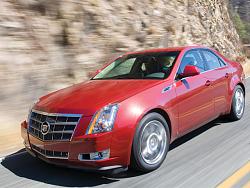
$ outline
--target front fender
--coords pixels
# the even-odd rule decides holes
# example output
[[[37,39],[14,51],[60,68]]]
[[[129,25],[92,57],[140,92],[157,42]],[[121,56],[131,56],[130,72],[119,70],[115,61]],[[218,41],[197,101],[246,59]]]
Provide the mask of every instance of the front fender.
[[[134,136],[137,126],[142,118],[149,112],[156,109],[160,109],[165,112],[168,116],[171,122],[171,126],[172,130],[171,138],[175,138],[177,133],[177,119],[178,121],[177,113],[177,109],[176,94],[174,88],[168,92],[162,93],[162,89],[169,85],[167,82],[163,83],[146,90],[135,95],[127,99],[119,104],[119,109],[117,115],[116,120],[113,131],[112,140],[112,144],[111,148],[115,149],[116,156],[122,157],[124,161],[124,166],[129,165],[130,161],[130,157],[133,140]]]

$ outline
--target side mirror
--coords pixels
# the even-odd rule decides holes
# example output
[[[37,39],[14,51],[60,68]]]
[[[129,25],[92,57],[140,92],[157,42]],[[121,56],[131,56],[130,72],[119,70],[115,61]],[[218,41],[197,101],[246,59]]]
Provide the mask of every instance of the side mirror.
[[[181,75],[182,78],[187,77],[198,75],[200,74],[200,69],[199,71],[198,67],[191,65],[187,65],[184,70],[184,71]]]

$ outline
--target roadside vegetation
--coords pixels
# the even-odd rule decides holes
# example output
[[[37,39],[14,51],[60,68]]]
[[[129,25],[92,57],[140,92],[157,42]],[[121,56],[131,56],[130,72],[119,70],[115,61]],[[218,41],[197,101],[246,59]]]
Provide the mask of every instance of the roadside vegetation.
[[[250,44],[250,23],[247,22],[241,19],[240,15],[234,10],[231,9],[230,13],[233,21],[240,37],[243,43],[246,44]]]

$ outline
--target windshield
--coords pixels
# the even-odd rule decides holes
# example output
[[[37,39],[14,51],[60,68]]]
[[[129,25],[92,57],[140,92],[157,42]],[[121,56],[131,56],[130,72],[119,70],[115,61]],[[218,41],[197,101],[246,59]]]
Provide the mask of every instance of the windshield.
[[[179,51],[175,51],[173,52],[167,52],[139,54],[134,54],[122,57],[116,60],[105,68],[93,78],[91,79],[148,79],[162,79],[167,78],[170,74],[174,65],[175,62],[179,54]]]

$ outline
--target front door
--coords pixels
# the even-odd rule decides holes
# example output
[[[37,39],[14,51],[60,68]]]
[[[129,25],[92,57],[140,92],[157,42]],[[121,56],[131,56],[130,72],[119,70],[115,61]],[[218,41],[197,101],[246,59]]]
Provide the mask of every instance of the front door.
[[[213,97],[212,93],[213,87],[210,82],[206,77],[207,76],[206,67],[204,62],[199,51],[197,50],[191,50],[185,54],[181,62],[177,75],[177,79],[175,84],[176,86],[176,93],[179,103],[178,101],[179,130],[179,134],[182,135],[186,133],[211,120],[214,116],[214,106]],[[201,73],[201,74],[194,76],[183,78],[178,81],[178,75],[182,74],[186,65],[192,65],[198,67]]]

